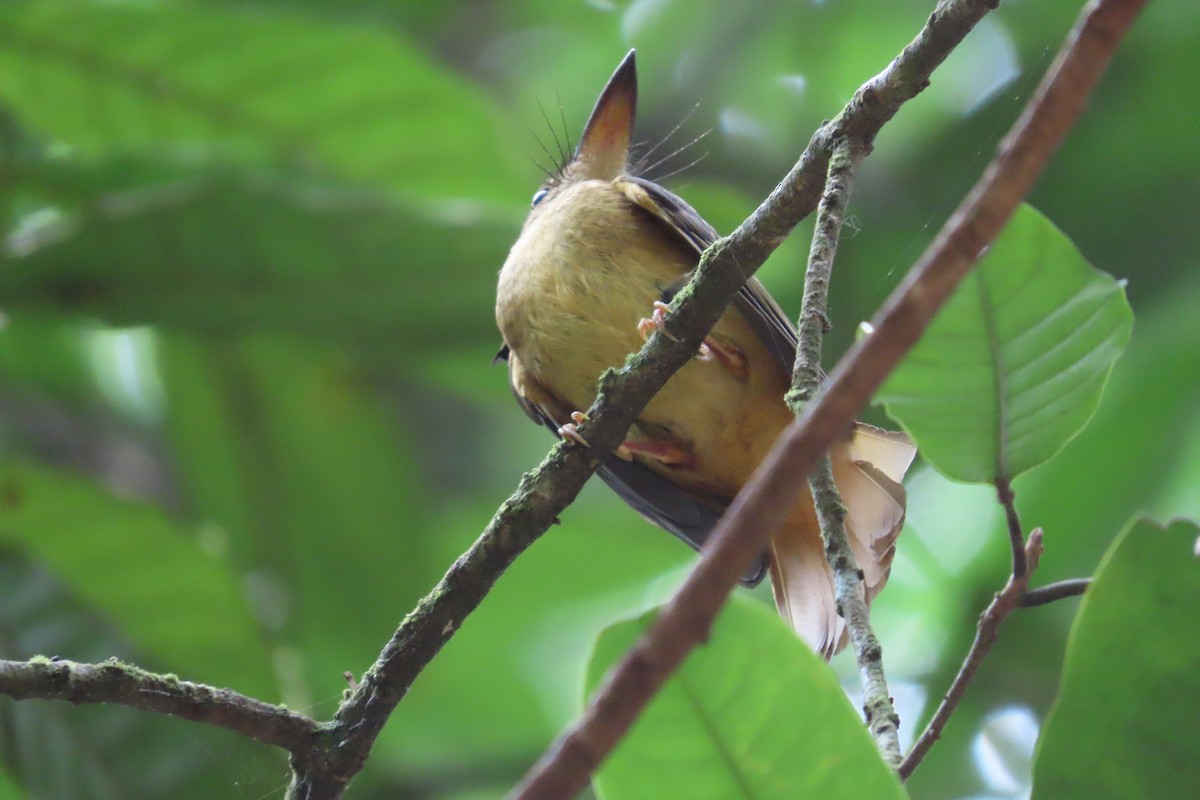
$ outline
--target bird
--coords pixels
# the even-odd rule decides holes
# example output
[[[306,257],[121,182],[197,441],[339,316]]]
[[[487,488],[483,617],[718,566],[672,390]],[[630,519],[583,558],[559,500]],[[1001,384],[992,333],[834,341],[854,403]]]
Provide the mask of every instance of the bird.
[[[721,237],[685,200],[657,183],[631,173],[630,154],[637,100],[636,52],[628,52],[601,93],[574,151],[533,194],[530,212],[498,275],[495,319],[504,341],[496,360],[507,362],[510,384],[517,401],[529,417],[577,445],[588,446],[576,428],[595,397],[598,378],[607,368],[618,367],[664,322],[671,299],[688,282],[704,250]],[[599,459],[598,476],[642,516],[699,550],[716,523],[794,415],[785,402],[797,345],[796,328],[760,281],[749,278],[691,360],[672,376],[636,419],[619,448]],[[870,602],[886,582],[905,514],[906,498],[902,480],[917,451],[906,435],[859,423],[830,452],[833,475],[847,509],[846,531]],[[740,579],[751,587],[769,574],[778,612],[817,653],[829,659],[847,643],[846,626],[838,611],[834,582],[807,487],[764,553]]]

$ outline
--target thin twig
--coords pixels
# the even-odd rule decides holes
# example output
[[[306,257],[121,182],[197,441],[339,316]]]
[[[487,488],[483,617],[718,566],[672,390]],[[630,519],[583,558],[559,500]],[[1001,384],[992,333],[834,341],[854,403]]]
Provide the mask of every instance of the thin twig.
[[[1042,532],[1040,528],[1034,530],[1026,542],[1015,504],[1015,495],[1006,476],[994,480],[998,500],[1005,510],[1007,529],[1013,552],[1011,574],[1004,588],[997,594],[979,618],[975,637],[955,677],[931,719],[900,766],[899,773],[902,780],[906,780],[920,763],[940,736],[998,637],[999,627],[1012,612],[1021,607],[1031,577],[1042,551]]]
[[[882,661],[882,648],[871,626],[862,575],[849,543],[845,529],[846,510],[833,477],[830,461],[826,455],[808,479],[828,559],[834,573],[836,598],[839,610],[846,622],[863,683],[864,702],[863,708],[868,726],[885,761],[895,769],[902,759],[898,733],[899,721],[890,696]],[[819,205],[806,273],[804,294],[799,322],[799,340],[792,387],[787,396],[789,404],[797,414],[817,393],[822,375],[821,364],[822,340],[828,324],[827,295],[842,225],[855,174],[863,156],[861,145],[853,140],[843,140],[831,155],[825,190]]]
[[[1025,547],[1028,571],[1024,577],[1011,576],[1005,586],[993,599],[980,618],[974,640],[962,665],[934,715],[899,768],[900,779],[907,780],[940,736],[982,663],[997,640],[999,627],[1006,618],[1019,607],[1030,576],[1035,569],[1042,550],[1042,531],[1038,527],[1030,535]]]
[[[1078,578],[1064,580],[1034,589],[1028,589],[1020,599],[1020,608],[1030,608],[1044,605],[1068,598],[1079,596],[1085,593],[1092,583],[1092,578]]]
[[[864,145],[853,139],[840,140],[830,157],[825,186],[818,208],[806,271],[801,311],[798,322],[798,344],[791,387],[786,399],[796,412],[817,393],[823,373],[821,368],[823,340],[828,324],[827,299],[833,263],[835,258],[846,208],[852,191],[855,174],[864,154]]]
[[[927,85],[930,74],[997,0],[950,0],[939,5],[918,37],[884,71],[863,86],[834,121],[817,132],[797,165],[739,230],[706,253],[694,282],[677,296],[667,323],[680,341],[656,334],[624,368],[605,373],[598,398],[581,430],[593,447],[588,449],[557,445],[540,467],[524,477],[517,491],[504,503],[477,542],[406,619],[329,726],[318,726],[312,742],[277,743],[292,751],[295,776],[288,797],[315,800],[338,797],[365,762],[379,730],[414,679],[480,601],[504,569],[557,519],[596,467],[598,456],[614,449],[647,401],[693,354],[743,282],[818,202],[832,142],[850,135],[868,149],[882,125]],[[926,264],[929,275],[905,283],[918,291],[890,305],[876,329],[892,331],[895,340],[869,336],[835,377],[825,398],[806,409],[803,421],[789,428],[783,447],[764,464],[762,475],[790,464],[786,487],[755,481],[755,490],[734,504],[723,529],[760,522],[764,538],[777,528],[777,509],[795,501],[794,475],[812,468],[812,453],[822,452],[841,434],[889,369],[914,340],[969,263],[1012,210],[1001,205],[958,220],[965,232],[940,240],[940,258],[949,256],[950,265]],[[662,617],[669,630],[686,630],[689,624],[702,636],[742,569],[762,547],[752,541],[741,557],[726,543],[714,548],[702,559],[696,578],[712,573],[721,578],[695,609],[699,616]],[[646,693],[619,714],[630,719],[697,638],[691,634],[666,648],[679,650],[652,671]],[[220,690],[200,687],[210,692],[191,717],[238,730],[237,723],[224,720]],[[1005,167],[1017,176],[1031,175],[1048,154],[1033,147],[1033,165],[1009,163]],[[142,698],[111,694],[109,701],[173,713]],[[583,782],[607,749],[597,748],[573,783]],[[992,190],[1015,203],[1029,186]],[[1068,126],[1079,111],[1069,102],[1063,105]],[[299,717],[297,730],[306,730],[311,720]],[[716,542],[738,542],[725,532]],[[897,316],[913,319],[912,326],[896,321]],[[1056,141],[1058,135],[1042,133],[1045,141]],[[192,713],[180,704],[180,717]]]
[[[994,480],[998,501],[1004,508],[1012,555],[1012,576],[1017,577],[1024,577],[1028,572],[1023,531],[1015,505],[1015,496],[1008,477],[999,477]]]
[[[982,178],[873,321],[873,333],[856,343],[832,374],[827,389],[785,432],[715,529],[697,567],[644,636],[609,675],[581,720],[554,743],[510,796],[522,800],[553,800],[574,797],[691,648],[706,638],[713,620],[739,577],[775,533],[797,495],[796,476],[809,474],[822,455],[845,430],[900,359],[917,341],[932,318],[1025,197],[1061,139],[1073,125],[1123,33],[1145,0],[1103,0],[1091,7],[1084,25],[1075,32]],[[740,248],[719,242],[702,259],[700,274],[709,265]],[[743,228],[767,223],[785,212],[766,211],[747,221]],[[799,189],[780,185],[771,198],[794,196]]]
[[[152,673],[114,659],[95,664],[39,657],[25,661],[0,660],[0,693],[14,699],[64,700],[76,704],[117,704],[140,710],[164,714],[227,729],[261,742],[294,751],[304,750],[312,746],[320,731],[320,725],[307,716],[245,696],[233,691],[181,680],[174,676]]]

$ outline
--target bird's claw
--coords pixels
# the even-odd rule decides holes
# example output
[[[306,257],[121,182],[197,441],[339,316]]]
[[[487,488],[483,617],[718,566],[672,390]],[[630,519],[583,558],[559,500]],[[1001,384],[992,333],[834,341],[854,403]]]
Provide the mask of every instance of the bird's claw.
[[[675,342],[681,341],[665,329],[665,320],[666,314],[669,309],[669,305],[662,301],[654,301],[652,316],[648,318],[642,318],[638,324],[638,332],[645,341],[655,330],[659,330],[663,335]]]
[[[587,419],[587,415],[582,412],[576,411],[571,414],[572,422],[564,424],[558,428],[557,432],[559,436],[566,440],[587,447],[591,447],[586,440],[577,430],[577,425],[584,423]]]

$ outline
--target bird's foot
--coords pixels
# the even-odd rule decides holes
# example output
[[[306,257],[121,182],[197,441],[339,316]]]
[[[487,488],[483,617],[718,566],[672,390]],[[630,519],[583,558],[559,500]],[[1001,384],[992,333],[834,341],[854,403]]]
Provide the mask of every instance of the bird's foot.
[[[745,378],[748,373],[745,355],[741,349],[731,344],[722,344],[711,335],[704,339],[695,357],[702,361],[714,361],[727,369],[739,378]],[[652,317],[640,319],[638,326],[639,333],[645,341],[656,329],[675,342],[681,341],[666,330],[664,324],[669,307],[664,301],[654,301]]]
[[[615,451],[617,456],[627,461],[632,461],[635,453],[667,465],[679,465],[688,460],[688,453],[680,446],[672,442],[660,441],[645,441],[625,440]]]
[[[667,303],[660,301],[654,301],[652,316],[648,318],[642,318],[638,324],[638,331],[643,340],[647,340],[655,330],[660,330],[665,336],[673,341],[679,342],[680,340],[665,329],[665,317],[669,307]]]
[[[703,341],[697,358],[703,361],[712,361],[719,364],[740,379],[745,379],[748,375],[748,366],[744,352],[734,344],[723,344],[710,335]]]
[[[558,428],[557,432],[559,436],[566,440],[587,447],[591,447],[584,437],[577,432],[577,425],[584,423],[587,419],[587,415],[582,412],[576,411],[571,414],[572,422],[564,424]]]
[[[638,454],[667,465],[680,465],[688,460],[687,451],[679,445],[664,441],[644,441],[626,440],[614,450],[616,456],[626,461],[633,461],[634,455]],[[590,443],[577,431],[577,426],[584,423],[588,418],[585,413],[577,411],[571,414],[572,421],[559,427],[557,433],[565,440],[590,448]]]

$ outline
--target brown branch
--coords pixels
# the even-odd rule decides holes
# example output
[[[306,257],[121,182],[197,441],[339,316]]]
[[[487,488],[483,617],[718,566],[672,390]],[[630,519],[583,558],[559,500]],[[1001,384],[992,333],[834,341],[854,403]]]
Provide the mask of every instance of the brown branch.
[[[706,637],[713,620],[739,577],[775,533],[800,490],[795,476],[809,474],[821,456],[844,432],[903,355],[915,344],[932,318],[1025,197],[1059,142],[1079,117],[1087,97],[1144,0],[1101,0],[1090,5],[1045,79],[978,183],[873,321],[874,332],[857,343],[834,371],[825,393],[790,426],[717,526],[696,568],[647,633],[611,673],[580,721],[550,748],[510,796],[522,800],[568,798],[576,794],[688,652]],[[708,266],[737,247],[719,243],[703,259]],[[796,193],[780,184],[772,198]],[[1030,537],[1030,546],[1040,545],[1040,534]]]
[[[997,499],[1004,509],[1012,554],[1012,570],[1011,574],[1015,577],[1023,577],[1029,573],[1023,531],[1015,505],[1015,496],[1008,477],[995,478],[994,485],[997,492]]]
[[[1020,599],[1020,608],[1030,608],[1048,604],[1064,599],[1081,595],[1085,593],[1092,583],[1092,578],[1079,578],[1060,581],[1039,588],[1027,590]]]
[[[694,281],[677,295],[668,319],[672,335],[656,335],[620,370],[609,370],[601,379],[597,398],[580,430],[592,448],[557,445],[537,469],[525,475],[514,494],[502,505],[474,545],[458,559],[435,588],[408,615],[366,673],[313,746],[292,751],[294,775],[287,797],[314,800],[339,797],[366,761],[379,731],[418,675],[477,606],[509,564],[554,523],[596,468],[598,456],[614,449],[646,403],[682,365],[688,362],[743,283],[816,205],[824,185],[824,173],[834,140],[850,134],[868,150],[879,129],[907,101],[927,87],[929,75],[998,0],[951,0],[937,7],[922,31],[888,68],[862,86],[835,120],[818,131],[791,172],[739,230],[706,253]]]
[[[140,710],[169,715],[234,731],[254,740],[296,752],[312,747],[320,730],[320,725],[307,716],[227,690],[182,680],[172,675],[155,674],[112,658],[97,665],[40,657],[26,661],[0,660],[0,693],[17,700],[30,699],[63,700],[76,704],[117,704]]]
[[[867,724],[885,761],[895,769],[902,759],[898,733],[899,721],[888,688],[882,660],[882,648],[869,622],[869,612],[860,569],[849,543],[845,529],[846,509],[834,480],[829,458],[825,456],[808,480],[828,559],[834,574],[836,598],[839,610],[846,622],[863,684],[863,708]],[[819,205],[807,267],[792,388],[788,393],[788,403],[798,415],[817,392],[822,375],[821,356],[823,336],[828,325],[827,294],[845,212],[852,189],[854,176],[863,156],[862,146],[853,140],[844,140],[832,154],[824,193]]]
[[[940,736],[982,663],[997,640],[999,627],[1008,616],[1020,606],[1030,576],[1035,569],[1043,548],[1042,530],[1038,527],[1030,535],[1024,549],[1028,570],[1024,576],[1011,576],[1005,586],[993,599],[980,618],[974,640],[963,663],[933,717],[900,766],[899,773],[902,780],[907,780]]]
[[[819,130],[790,174],[739,230],[706,252],[692,284],[677,296],[668,323],[674,336],[656,336],[623,369],[606,372],[582,432],[592,444],[591,450],[558,445],[538,469],[527,475],[478,540],[404,622],[329,725],[232,693],[110,664],[61,666],[49,661],[5,662],[5,692],[14,697],[59,697],[77,702],[113,702],[211,723],[291,750],[295,774],[289,798],[337,798],[364,763],[384,722],[419,673],[484,596],[504,569],[554,522],[595,469],[598,455],[613,450],[650,397],[690,358],[743,282],[817,203],[833,143],[851,136],[867,151],[881,126],[928,84],[928,76],[997,0],[950,0],[939,5],[920,34],[889,67],[862,87],[836,120]],[[977,190],[966,209],[956,214],[954,232],[944,234],[879,317],[875,334],[860,343],[834,375],[827,394],[790,427],[749,486],[727,514],[693,576],[657,623],[649,639],[633,651],[576,733],[566,739],[559,751],[566,759],[551,759],[530,784],[556,787],[549,796],[568,796],[580,786],[666,676],[704,633],[742,571],[758,553],[799,490],[793,475],[809,473],[817,457],[841,434],[891,368],[919,336],[925,324],[1025,192],[1053,145],[1078,114],[1084,92],[1059,98],[1061,112],[1025,140],[1010,143],[1000,166],[988,172],[989,188]],[[1105,62],[1124,26],[1108,25],[1111,44],[1101,60]],[[1126,3],[1129,19],[1145,3]],[[620,699],[630,680],[635,691]]]
[[[1022,606],[1030,578],[1038,563],[1042,550],[1042,530],[1036,528],[1026,542],[1015,504],[1015,496],[1008,477],[1001,477],[994,480],[998,501],[1005,510],[1006,524],[1013,553],[1011,573],[1006,584],[980,616],[975,637],[959,670],[931,719],[900,766],[899,771],[902,781],[909,777],[941,735],[947,723],[956,710],[970,684],[998,638],[999,627],[1012,612]]]

